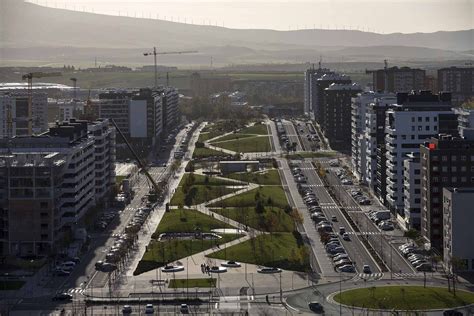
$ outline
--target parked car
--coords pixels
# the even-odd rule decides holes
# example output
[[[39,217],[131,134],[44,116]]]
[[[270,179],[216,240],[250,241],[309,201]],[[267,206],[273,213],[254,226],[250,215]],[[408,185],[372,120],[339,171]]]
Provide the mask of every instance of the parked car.
[[[256,271],[259,273],[269,274],[272,273],[278,273],[282,272],[282,270],[278,268],[272,267],[262,267],[264,268],[260,268]]]
[[[347,254],[340,254],[336,256],[333,259],[334,262],[338,261],[345,258],[349,258],[349,255]]]
[[[122,313],[125,315],[128,315],[132,313],[132,307],[129,305],[124,305],[122,309]]]
[[[52,275],[59,276],[69,276],[71,272],[63,270],[59,268],[55,268],[57,269],[54,269],[52,273],[54,274]]]
[[[334,214],[332,217],[331,215],[331,219],[333,222],[337,222],[338,221],[336,216]]]
[[[342,236],[343,239],[347,241],[350,241],[351,240],[349,235],[346,231]]]
[[[341,226],[339,228],[339,234],[342,235],[346,232],[345,227]]]

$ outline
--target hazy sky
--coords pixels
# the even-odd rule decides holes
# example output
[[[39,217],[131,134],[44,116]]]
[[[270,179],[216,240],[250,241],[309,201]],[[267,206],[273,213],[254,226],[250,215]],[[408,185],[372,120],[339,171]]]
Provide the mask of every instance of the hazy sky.
[[[339,29],[346,28],[375,31],[384,33],[401,32],[405,33],[420,32],[430,32],[442,30],[457,30],[474,28],[474,0],[307,0],[286,1],[264,0],[243,1],[239,0],[221,0],[217,1],[201,0],[152,0],[130,1],[96,0],[28,0],[32,2],[48,6],[115,15],[126,15],[134,17],[156,18],[196,24],[210,24],[234,28],[260,28],[284,30],[310,28]]]

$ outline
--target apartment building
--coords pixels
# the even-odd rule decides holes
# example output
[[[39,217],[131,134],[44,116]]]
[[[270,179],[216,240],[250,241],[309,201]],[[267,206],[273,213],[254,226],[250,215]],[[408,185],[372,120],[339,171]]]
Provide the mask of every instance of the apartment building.
[[[316,82],[317,84],[317,79],[321,78],[325,74],[329,74],[333,73],[329,69],[325,68],[321,68],[320,64],[318,68],[314,68],[314,64],[313,67],[306,70],[304,74],[305,74],[304,88],[304,111],[305,115],[309,116],[314,119],[314,113],[315,105],[317,101],[317,87]]]
[[[46,153],[31,152],[12,155],[0,155],[0,255],[12,254],[17,255],[44,254],[50,253],[60,234],[60,208],[62,207],[61,190],[64,180],[63,175],[67,164],[63,156],[56,152]]]
[[[452,102],[454,106],[458,106],[465,102],[474,97],[474,67],[450,67],[448,68],[443,68],[438,70],[438,90],[441,91],[451,92],[452,96]]]
[[[464,271],[474,271],[474,248],[470,241],[474,240],[474,231],[471,224],[474,223],[474,212],[471,211],[474,204],[474,187],[463,187],[465,188],[452,187],[448,188],[443,188],[443,218],[444,236],[443,240],[444,254],[444,263],[448,270],[457,272]]]
[[[323,91],[323,102],[319,105],[322,115],[322,119],[320,124],[322,131],[328,140],[333,149],[349,152],[351,147],[351,101],[358,93],[362,91],[360,86],[356,84],[341,84],[333,83]]]
[[[21,91],[7,92],[0,94],[0,138],[26,135],[30,135],[29,126],[31,123],[31,133],[38,134],[47,130],[48,124],[48,110],[47,93],[37,92],[32,93],[31,114],[30,118],[28,109],[29,101],[28,92],[19,90]]]
[[[115,132],[107,120],[90,122],[71,119],[70,121],[58,123],[47,132],[40,135],[0,140],[0,155],[4,156],[2,167],[7,179],[3,187],[4,193],[0,199],[3,217],[9,219],[0,235],[8,239],[4,251],[9,253],[22,255],[35,254],[51,251],[51,248],[37,248],[35,238],[31,243],[28,226],[21,226],[22,214],[34,214],[31,224],[49,222],[48,226],[44,225],[41,227],[51,229],[47,237],[39,235],[40,240],[46,237],[49,244],[54,243],[66,232],[73,231],[81,225],[80,221],[89,209],[104,199],[111,190],[115,182]],[[49,165],[49,171],[43,174],[51,176],[49,180],[40,179],[32,181],[27,178],[36,173],[41,177],[41,171]],[[46,189],[50,194],[46,202]]]
[[[374,112],[375,102],[380,102],[379,99],[385,95],[369,91],[359,93],[356,97],[352,97],[351,104],[351,162],[354,173],[359,180],[367,183],[367,179],[369,170],[368,167],[370,156],[375,155],[375,153],[368,155],[367,151],[376,147],[375,140],[370,138],[371,130],[376,131],[376,127],[371,125],[376,123],[376,117],[369,113]],[[393,98],[393,103],[395,103],[397,99]],[[383,122],[385,122],[385,116],[383,116]]]
[[[457,118],[451,108],[450,97],[448,93],[437,95],[427,91],[422,91],[418,93],[397,93],[397,104],[392,106],[386,113],[385,139],[386,161],[386,205],[390,210],[398,215],[398,219],[401,224],[405,222],[403,194],[403,160],[407,159],[407,154],[412,152],[417,153],[422,143],[431,137],[441,133],[457,134]]]
[[[449,188],[454,187],[459,188],[470,187],[474,187],[474,139],[470,139],[455,137],[448,134],[430,138],[425,143],[420,146],[421,172],[421,234],[431,246],[443,252],[443,188]]]
[[[367,73],[372,73],[373,91],[381,91],[394,93],[403,92],[417,91],[425,89],[425,70],[406,67],[391,67],[382,69],[367,71]]]
[[[352,82],[349,76],[332,73],[328,73],[323,75],[317,79],[314,88],[314,93],[312,90],[311,97],[311,104],[315,119],[321,126],[325,124],[325,118],[324,111],[325,107],[323,106],[325,101],[324,98],[324,90],[334,83],[339,84],[351,84]]]
[[[163,107],[162,114],[163,130],[167,133],[176,128],[179,121],[179,107],[178,109],[179,102],[179,98],[178,89],[171,87],[166,87],[162,89],[162,101]]]
[[[419,153],[409,153],[403,163],[404,168],[403,187],[404,213],[404,221],[401,221],[402,229],[407,230],[414,229],[421,230],[421,215],[420,217],[421,209],[421,167]]]

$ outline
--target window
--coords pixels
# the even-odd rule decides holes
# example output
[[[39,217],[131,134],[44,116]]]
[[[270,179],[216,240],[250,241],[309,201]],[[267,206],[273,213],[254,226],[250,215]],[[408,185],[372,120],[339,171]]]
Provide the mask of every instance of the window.
[[[442,172],[447,172],[448,171],[448,167],[446,166],[442,166]]]
[[[435,122],[439,121],[438,120],[438,117],[434,117],[433,120]]]
[[[458,156],[455,155],[451,156],[451,161],[455,162],[456,160],[457,162],[457,157]]]
[[[436,126],[433,127],[434,131],[437,131],[438,127]]]
[[[453,182],[451,183],[456,183],[457,181],[457,177],[452,177],[451,181]]]
[[[416,189],[414,190],[415,194],[420,194],[421,192],[421,190],[420,189]]]
[[[415,131],[415,126],[410,127],[412,128],[412,131]]]
[[[471,166],[470,169],[471,172],[474,172],[474,166]]]
[[[406,135],[402,135],[402,140],[406,140]]]
[[[422,126],[418,126],[418,131],[422,131]]]
[[[428,125],[426,125],[425,128],[426,131],[429,131],[430,130],[430,126]]]
[[[432,187],[432,192],[435,193],[439,192],[439,188],[435,186]]]
[[[40,208],[44,209],[47,208],[48,208],[48,202],[40,202]]]
[[[461,172],[466,172],[467,170],[466,166],[461,166]]]
[[[420,179],[415,179],[414,183],[416,184],[420,184]]]
[[[457,172],[457,167],[456,166],[452,166],[451,170],[453,171],[451,172]]]
[[[418,122],[422,122],[422,117],[418,117]]]
[[[442,182],[445,183],[448,181],[448,177],[442,177]]]
[[[411,135],[411,140],[414,140],[415,139],[415,135]]]
[[[446,155],[443,155],[442,157],[442,161],[445,162],[448,160]]]
[[[467,182],[467,178],[465,177],[461,177],[461,182],[463,183]]]
[[[415,198],[414,202],[416,203],[420,203],[420,198]]]
[[[461,161],[466,161],[467,159],[468,158],[464,155],[463,155],[460,157]]]
[[[430,121],[430,117],[425,117],[425,122],[429,122]]]
[[[412,117],[411,120],[413,122],[415,122],[415,117]]]

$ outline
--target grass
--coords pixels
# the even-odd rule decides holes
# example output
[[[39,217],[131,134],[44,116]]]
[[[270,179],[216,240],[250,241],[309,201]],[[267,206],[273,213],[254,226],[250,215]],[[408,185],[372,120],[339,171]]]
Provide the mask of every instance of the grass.
[[[214,229],[221,228],[233,228],[232,226],[200,212],[195,210],[185,209],[176,210],[172,208],[169,212],[165,212],[161,221],[152,237],[157,239],[159,234],[167,232],[195,232],[196,228],[199,228],[201,232],[209,232]]]
[[[293,218],[282,209],[277,207],[268,207],[267,205],[262,213],[257,213],[254,207],[249,207],[217,209],[213,209],[213,211],[250,227],[263,231],[284,232],[292,232],[295,226]]]
[[[172,240],[160,242],[161,241],[152,240],[148,246],[146,251],[133,274],[138,275],[143,273],[163,266],[171,262],[184,258],[211,248],[228,242],[240,237],[240,235],[230,234],[224,234],[221,239],[211,240]]]
[[[269,137],[257,136],[253,137],[248,137],[229,141],[213,143],[214,146],[222,148],[236,152],[246,153],[247,152],[267,152],[271,151],[271,146],[269,141]]]
[[[398,309],[405,310],[450,308],[474,303],[474,293],[456,290],[456,296],[445,288],[431,287],[425,288],[421,286],[383,286],[379,287],[373,287],[357,289],[345,291],[334,296],[335,301],[346,305],[378,309]]]
[[[239,190],[225,186],[228,185],[236,185],[234,182],[196,174],[193,174],[195,180],[189,188],[187,193],[183,192],[182,188],[191,175],[190,173],[186,173],[181,180],[177,189],[170,202],[171,205],[195,205],[203,203],[236,191]]]
[[[127,177],[125,176],[116,176],[116,183],[119,185],[121,185],[122,181]]]
[[[193,158],[196,159],[202,159],[210,157],[225,157],[230,156],[229,154],[219,151],[213,149],[205,148],[206,147],[198,148],[196,147],[193,153]]]
[[[335,157],[337,156],[337,152],[331,151],[320,151],[316,152],[303,152],[291,154],[284,156],[288,159],[295,159],[314,158],[320,158],[329,157],[327,158]]]
[[[256,195],[259,196],[262,201],[264,206],[271,206],[268,200],[269,196],[271,198],[272,206],[281,208],[285,208],[288,204],[288,202],[284,191],[281,186],[264,186],[243,193],[214,203],[208,206],[223,207],[254,207],[256,203]]]
[[[0,291],[4,291],[5,290],[10,291],[15,290],[19,290],[25,283],[24,281],[14,280],[6,280],[4,281],[0,281]]]
[[[254,183],[262,185],[281,185],[281,181],[279,173],[277,169],[266,170],[268,171],[258,172],[252,172],[236,173],[232,173],[225,176],[232,179],[234,179]]]
[[[306,246],[302,242],[300,235],[297,233],[274,233],[274,234],[261,235],[241,243],[232,246],[224,250],[212,253],[207,257],[226,260],[231,260],[264,266],[277,267],[284,269],[298,271],[306,271],[310,269],[309,260],[309,252]]]
[[[239,131],[240,134],[253,134],[264,135],[268,135],[268,131],[267,126],[266,124],[258,124],[257,122],[257,124],[247,127],[244,128]]]
[[[209,142],[212,144],[213,144],[216,142],[234,140],[241,139],[251,137],[255,137],[255,135],[249,134],[232,133],[218,138],[213,141]]]
[[[169,283],[169,288],[192,288],[201,287],[206,288],[215,287],[216,285],[216,279],[214,278],[199,278],[197,279],[171,279]]]

